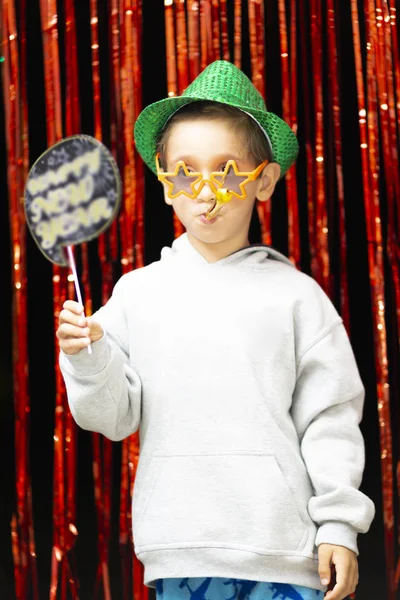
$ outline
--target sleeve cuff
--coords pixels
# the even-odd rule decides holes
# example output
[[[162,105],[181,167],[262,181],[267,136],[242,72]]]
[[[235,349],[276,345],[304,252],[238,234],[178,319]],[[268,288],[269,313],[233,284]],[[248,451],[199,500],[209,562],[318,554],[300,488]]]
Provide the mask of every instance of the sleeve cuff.
[[[317,532],[315,543],[317,547],[321,544],[324,543],[342,546],[352,550],[358,556],[359,553],[357,543],[357,531],[350,525],[346,523],[334,521],[322,523]]]
[[[89,353],[86,347],[77,353],[72,355],[67,355],[60,349],[60,365],[71,374],[86,376],[94,375],[100,373],[106,366],[109,360],[110,355],[110,351],[107,338],[105,331],[103,337],[99,340],[91,344],[92,354]]]

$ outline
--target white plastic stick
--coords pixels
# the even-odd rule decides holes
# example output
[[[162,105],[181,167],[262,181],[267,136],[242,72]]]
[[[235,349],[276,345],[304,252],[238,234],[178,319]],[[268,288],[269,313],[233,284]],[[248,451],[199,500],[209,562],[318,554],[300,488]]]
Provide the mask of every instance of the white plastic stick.
[[[67,251],[68,255],[69,263],[74,279],[74,283],[77,297],[80,304],[84,307],[80,288],[77,273],[72,246],[67,246]],[[89,344],[87,348],[89,354],[92,354],[91,344]]]

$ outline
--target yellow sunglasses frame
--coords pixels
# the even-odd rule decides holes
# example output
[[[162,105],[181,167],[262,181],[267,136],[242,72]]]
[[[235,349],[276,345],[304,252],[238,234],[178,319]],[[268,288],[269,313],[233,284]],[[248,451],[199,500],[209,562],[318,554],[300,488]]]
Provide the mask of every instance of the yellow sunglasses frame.
[[[160,166],[159,159],[159,152],[156,156],[156,163],[158,180],[168,186],[167,195],[171,200],[181,195],[184,195],[191,199],[195,200],[207,182],[215,195],[223,187],[224,179],[228,173],[230,168],[232,167],[236,176],[246,178],[239,185],[241,191],[241,195],[231,190],[226,190],[231,194],[243,200],[247,197],[245,187],[250,181],[254,181],[257,178],[269,161],[265,160],[255,169],[251,172],[243,172],[239,171],[235,160],[231,159],[227,162],[223,171],[210,173],[210,179],[204,179],[202,173],[196,172],[189,172],[185,161],[177,161],[174,172],[163,172]],[[180,191],[174,194],[172,192],[174,185],[168,178],[177,176],[181,167],[186,176],[195,179],[190,185],[193,191],[192,195],[185,191]],[[197,191],[193,188],[199,184]]]

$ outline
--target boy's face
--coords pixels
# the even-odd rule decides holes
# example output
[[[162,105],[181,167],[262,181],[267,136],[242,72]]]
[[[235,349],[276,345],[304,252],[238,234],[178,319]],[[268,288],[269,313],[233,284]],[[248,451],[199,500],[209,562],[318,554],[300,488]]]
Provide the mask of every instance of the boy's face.
[[[164,183],[165,202],[172,206],[177,216],[186,229],[189,236],[204,244],[216,244],[238,239],[247,241],[249,228],[254,204],[257,197],[261,200],[267,200],[271,195],[276,182],[279,177],[279,166],[270,162],[264,169],[259,178],[246,184],[247,197],[243,200],[234,196],[220,211],[214,219],[208,220],[205,215],[215,204],[215,192],[206,182],[196,199],[191,199],[182,193],[172,200],[167,194],[167,187]],[[229,123],[218,119],[212,120],[194,119],[174,124],[169,134],[164,161],[166,165],[166,172],[174,172],[177,162],[184,161],[189,171],[201,173],[204,179],[209,180],[210,174],[217,171],[223,171],[225,165],[229,159],[235,159],[239,172],[252,172],[258,165],[247,155],[242,135],[236,132]]]

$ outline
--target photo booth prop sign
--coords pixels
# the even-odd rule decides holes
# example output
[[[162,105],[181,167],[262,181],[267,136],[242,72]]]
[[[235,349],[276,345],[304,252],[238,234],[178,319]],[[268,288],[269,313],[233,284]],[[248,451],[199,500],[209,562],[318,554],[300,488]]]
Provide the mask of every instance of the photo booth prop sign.
[[[121,182],[118,168],[111,154],[105,146],[90,136],[76,135],[62,140],[47,150],[35,163],[30,170],[25,189],[25,210],[27,222],[32,235],[43,254],[52,262],[61,266],[69,266],[69,257],[64,248],[94,239],[110,225],[116,216],[121,203]]]
[[[121,180],[118,168],[111,154],[106,147],[94,138],[86,135],[76,135],[64,139],[47,150],[34,164],[29,173],[25,188],[24,203],[26,218],[32,236],[45,257],[53,263],[62,266],[70,266],[73,275],[78,302],[83,306],[72,246],[92,240],[109,227],[117,214],[121,203]],[[87,350],[91,353],[90,345]]]

